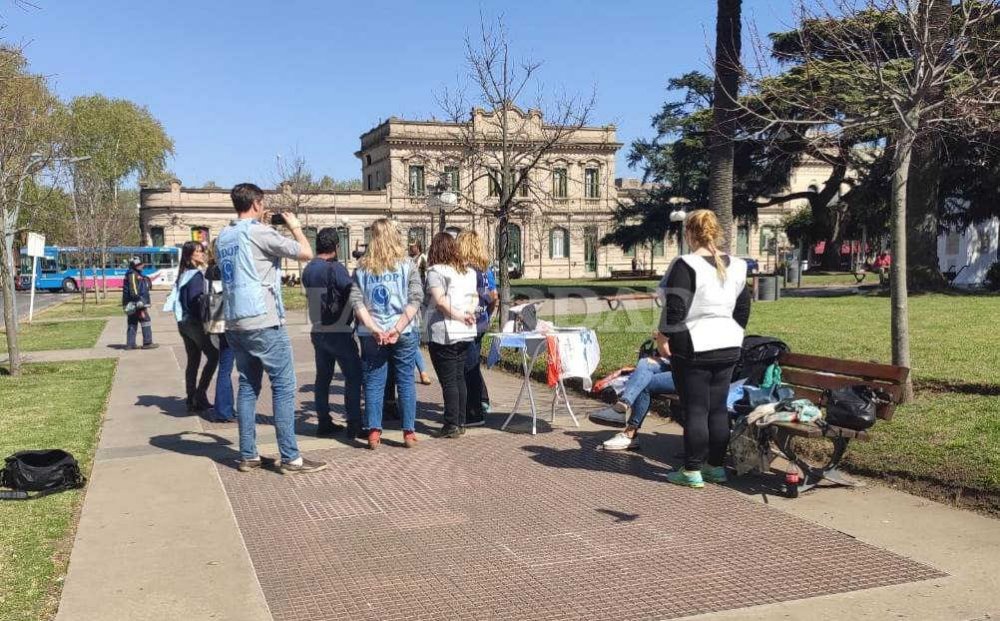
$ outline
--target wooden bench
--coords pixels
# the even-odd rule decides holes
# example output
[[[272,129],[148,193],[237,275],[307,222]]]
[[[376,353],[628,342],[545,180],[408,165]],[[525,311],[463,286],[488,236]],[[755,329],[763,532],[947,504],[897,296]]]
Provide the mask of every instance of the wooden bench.
[[[825,391],[861,384],[881,389],[891,396],[891,401],[878,407],[875,414],[879,420],[891,420],[897,403],[901,400],[904,385],[910,370],[903,367],[785,352],[779,359],[783,383],[792,387],[796,398],[806,398],[825,408]],[[799,469],[798,485],[786,481],[786,493],[790,498],[814,487],[823,480],[840,485],[855,486],[859,484],[843,474],[838,468],[851,440],[865,441],[869,440],[869,431],[857,431],[825,424],[775,423],[770,426],[774,444],[787,460]],[[817,466],[808,463],[797,455],[795,444],[796,438],[825,438],[833,443],[833,452],[825,464]]]

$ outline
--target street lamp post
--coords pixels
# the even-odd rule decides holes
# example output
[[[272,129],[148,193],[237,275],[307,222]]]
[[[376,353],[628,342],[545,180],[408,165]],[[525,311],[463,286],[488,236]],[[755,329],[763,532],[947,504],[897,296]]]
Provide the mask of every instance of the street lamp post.
[[[679,251],[683,251],[686,241],[685,235],[686,231],[686,226],[685,224],[687,213],[680,209],[676,209],[670,212],[669,217],[670,221],[676,223],[681,223],[681,237],[679,247],[680,245]]]
[[[436,204],[438,209],[438,228],[439,232],[445,232],[445,211],[447,206],[456,205],[458,197],[451,189],[450,176],[446,173],[442,173],[437,183],[431,187],[431,192],[428,196],[427,206],[429,210],[433,210],[433,205]]]

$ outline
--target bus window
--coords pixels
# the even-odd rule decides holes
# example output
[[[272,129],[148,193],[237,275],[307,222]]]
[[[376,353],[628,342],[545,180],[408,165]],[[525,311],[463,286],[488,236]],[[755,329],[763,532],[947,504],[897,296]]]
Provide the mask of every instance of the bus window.
[[[49,258],[44,258],[41,263],[41,271],[44,273],[54,273],[59,271],[58,265],[55,259]]]
[[[175,254],[173,253],[167,253],[161,252],[153,254],[153,261],[152,265],[158,268],[169,268],[176,267]]]

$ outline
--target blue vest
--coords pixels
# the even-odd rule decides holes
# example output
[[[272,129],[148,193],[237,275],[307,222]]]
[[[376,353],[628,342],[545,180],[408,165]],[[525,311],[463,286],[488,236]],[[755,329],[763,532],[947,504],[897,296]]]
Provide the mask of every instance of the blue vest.
[[[413,265],[411,261],[401,261],[394,270],[375,275],[360,267],[355,270],[355,280],[363,296],[365,305],[374,322],[384,330],[392,329],[405,310],[408,298],[408,284]],[[371,335],[367,328],[359,321],[357,329],[359,335]],[[412,322],[403,330],[403,334],[411,332]]]
[[[274,257],[275,275],[274,282],[264,283],[257,271],[252,252],[251,226],[263,226],[255,220],[240,219],[223,229],[217,239],[217,259],[220,267],[223,287],[224,314],[227,322],[259,316],[266,313],[265,295],[274,295],[279,319],[285,316],[281,289],[280,258]],[[267,294],[266,289],[272,290]]]

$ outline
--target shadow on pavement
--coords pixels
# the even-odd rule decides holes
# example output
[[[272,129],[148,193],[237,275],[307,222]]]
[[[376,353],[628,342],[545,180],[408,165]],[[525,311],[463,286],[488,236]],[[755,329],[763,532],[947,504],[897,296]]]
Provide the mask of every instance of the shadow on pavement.
[[[180,433],[160,435],[151,437],[149,443],[154,447],[191,456],[206,457],[218,463],[235,469],[241,453],[233,447],[233,442],[215,434],[200,432],[180,432]]]

